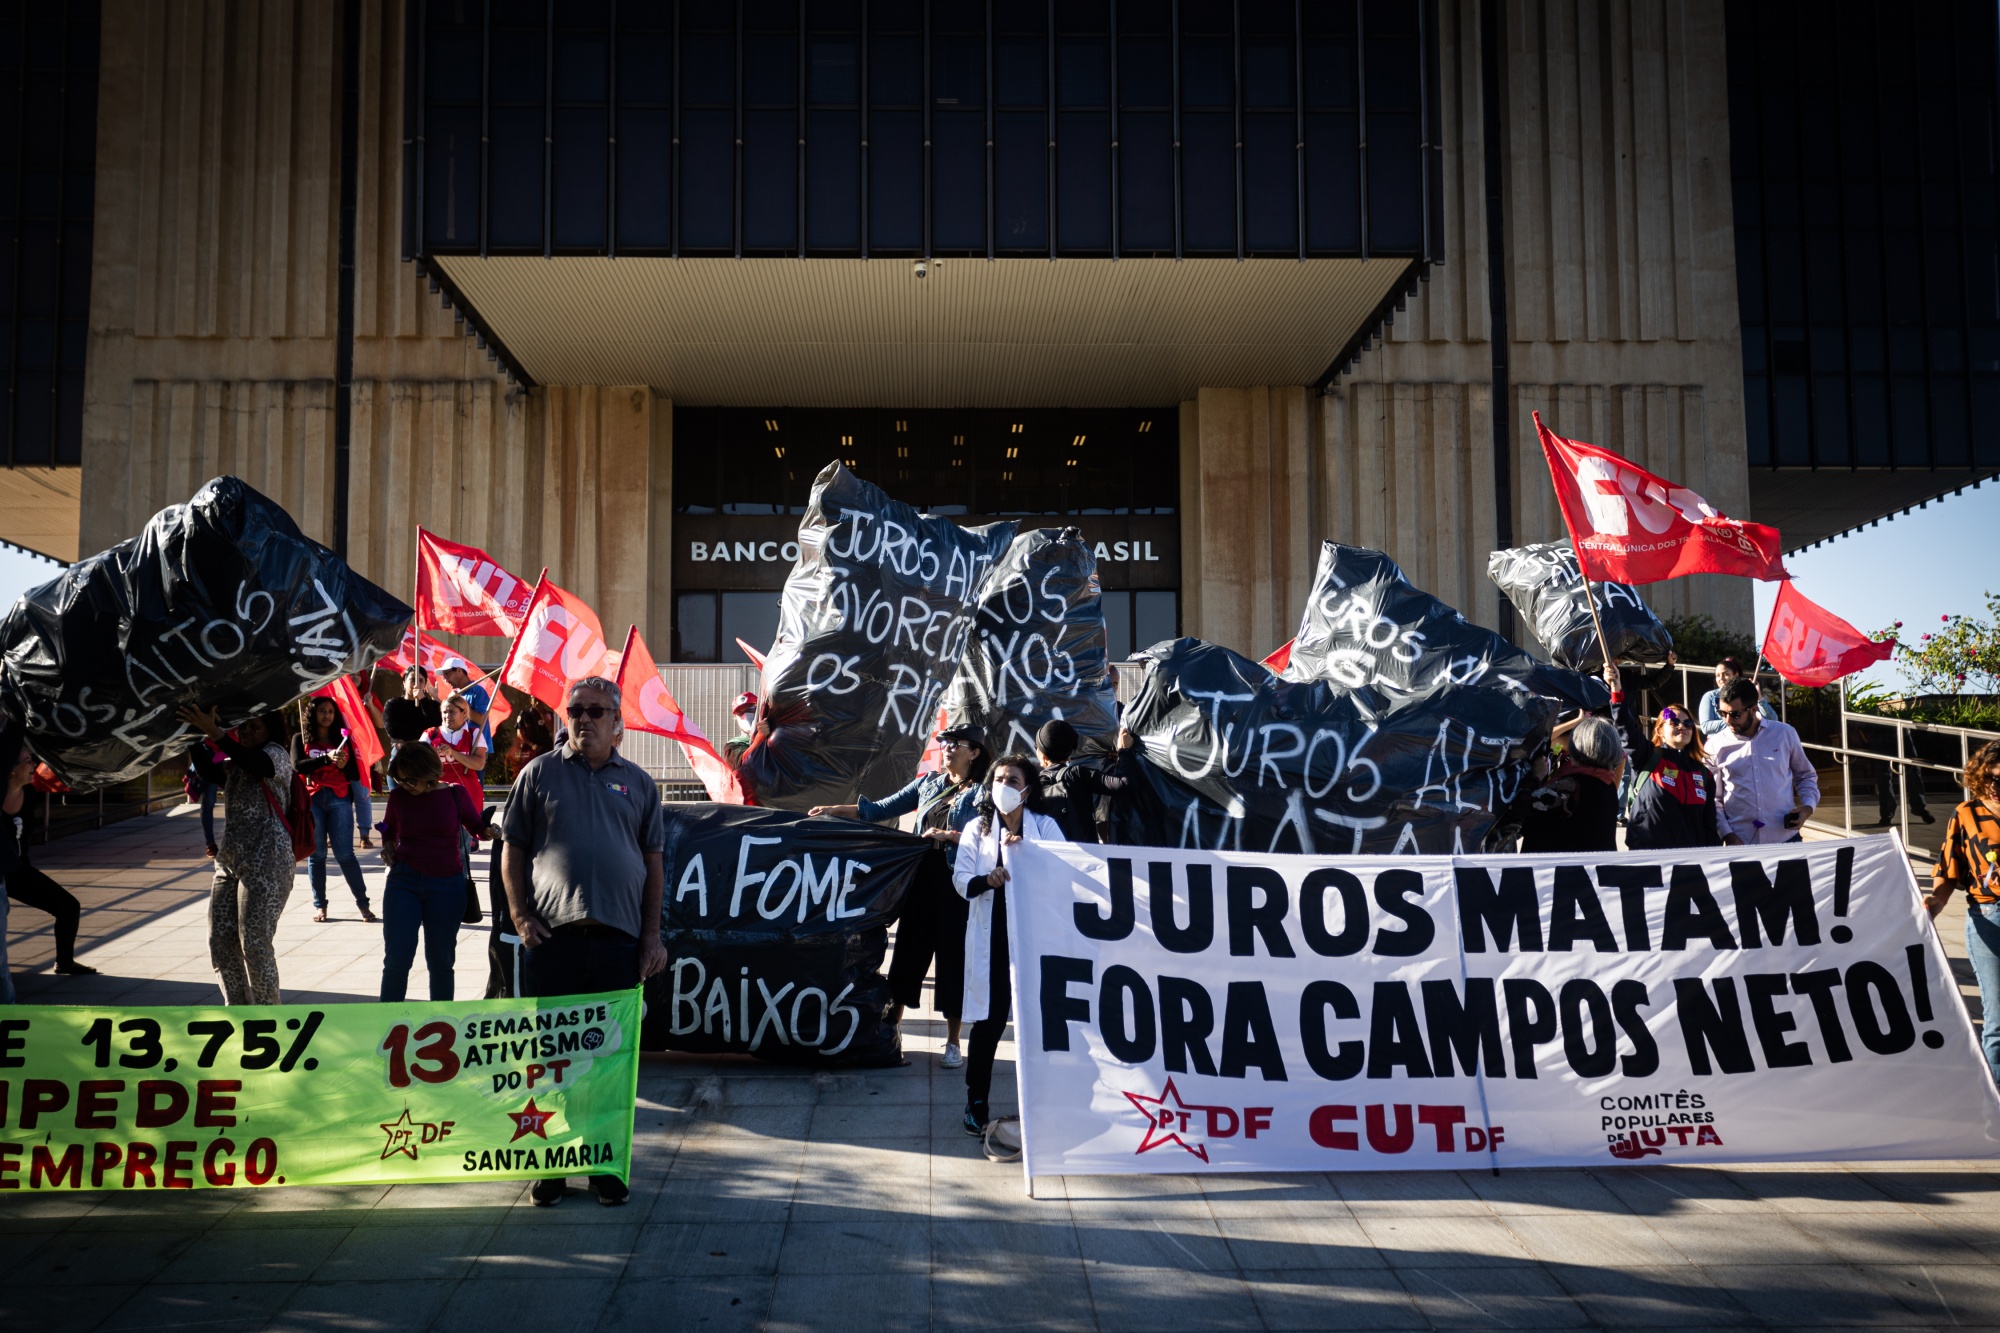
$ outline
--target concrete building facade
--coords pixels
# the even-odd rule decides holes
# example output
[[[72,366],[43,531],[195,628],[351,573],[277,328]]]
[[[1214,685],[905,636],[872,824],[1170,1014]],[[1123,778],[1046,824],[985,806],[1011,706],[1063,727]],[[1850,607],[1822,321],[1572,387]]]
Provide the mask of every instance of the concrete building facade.
[[[674,641],[691,568],[676,529],[735,520],[743,505],[690,503],[702,442],[675,440],[690,412],[730,408],[768,426],[784,466],[812,469],[843,453],[840,410],[934,413],[939,442],[1033,411],[1055,441],[1066,411],[1133,409],[1151,431],[1112,446],[1179,479],[1168,495],[1070,490],[1062,502],[1015,497],[989,468],[967,513],[1025,511],[1084,526],[1173,519],[1178,569],[1130,585],[1172,590],[1176,628],[1260,656],[1292,633],[1323,538],[1383,548],[1420,584],[1486,625],[1504,623],[1486,554],[1562,532],[1528,413],[1691,486],[1728,514],[1754,518],[1789,496],[1793,547],[1994,471],[1988,437],[1962,465],[1883,470],[1857,501],[1854,469],[1754,469],[1746,425],[1741,183],[1732,184],[1731,5],[1722,0],[1375,0],[1328,6],[1351,40],[1312,5],[1061,5],[1023,20],[1004,5],[830,5],[658,6],[642,32],[629,4],[548,8],[461,0],[109,0],[68,10],[72,28],[95,19],[95,179],[77,466],[15,458],[0,496],[0,536],[65,559],[111,545],[218,472],[244,476],[386,588],[409,587],[419,524],[584,595],[609,627],[638,623],[656,648]],[[923,43],[925,234],[916,245],[877,244],[893,205],[889,94],[900,21]],[[728,42],[735,25],[736,231],[698,245],[702,41]],[[1173,57],[1173,240],[1128,244],[1145,226],[1139,73],[1155,32],[1142,8],[1169,15],[1156,38]],[[505,68],[546,47],[538,198],[512,201],[506,126]],[[986,128],[986,241],[946,213],[952,116]],[[1233,113],[1237,254],[1196,245],[1204,220],[1197,136],[1213,121],[1225,181]],[[1647,591],[1661,615],[1698,611],[1748,630],[1751,592],[1742,581],[1695,578]],[[1348,133],[1359,134],[1359,242],[1321,227],[1347,168],[1314,153]],[[849,186],[816,153],[860,124],[859,240],[823,202]],[[768,181],[795,169],[796,227],[759,242]],[[1203,42],[1230,55],[1234,102],[1200,107]],[[1049,135],[1045,184],[1011,171],[1008,125],[1038,154],[1036,96]],[[563,237],[565,190],[607,198],[599,233]],[[755,127],[798,123],[797,152],[767,172]],[[799,92],[771,110],[756,65],[779,51]],[[1411,105],[1366,100],[1375,68],[1411,70]],[[481,172],[445,155],[445,126],[477,124]],[[1312,62],[1352,62],[1357,110],[1351,114]],[[583,175],[565,165],[577,124],[606,142]],[[1259,94],[1263,59],[1293,62],[1284,98]],[[992,91],[977,114],[940,92],[960,76]],[[633,157],[649,112],[671,137],[647,163]],[[540,239],[506,238],[506,218],[540,206]],[[1262,170],[1282,193],[1291,152],[1298,174],[1270,224]],[[1024,50],[1048,70],[1025,85],[1005,63]],[[1099,197],[1110,198],[1111,241],[1086,234]],[[1092,92],[1093,51],[1108,61],[1109,92]],[[645,98],[647,61],[677,62]],[[474,210],[476,239],[439,241]],[[860,91],[842,92],[849,51]]]

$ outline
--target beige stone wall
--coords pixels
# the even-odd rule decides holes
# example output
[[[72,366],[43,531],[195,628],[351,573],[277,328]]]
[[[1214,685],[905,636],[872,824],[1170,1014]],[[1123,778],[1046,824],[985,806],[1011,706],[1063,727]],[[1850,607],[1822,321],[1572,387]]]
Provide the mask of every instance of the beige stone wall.
[[[1750,518],[1726,130],[1726,93],[1721,0],[1505,0],[1505,178],[1511,383],[1504,409],[1511,435],[1514,543],[1554,539],[1563,531],[1529,413],[1538,409],[1553,430],[1617,450],[1699,491],[1726,513]],[[1416,582],[1484,624],[1497,624],[1500,598],[1484,571],[1498,531],[1494,502],[1492,369],[1478,0],[1444,0],[1440,7],[1446,263],[1434,270],[1382,341],[1308,409],[1302,463],[1286,474],[1311,486],[1272,508],[1269,548],[1236,532],[1247,498],[1274,476],[1272,434],[1248,424],[1235,396],[1277,395],[1277,390],[1206,390],[1184,418],[1186,545],[1185,629],[1259,656],[1281,639],[1246,580],[1245,559],[1290,602],[1280,620],[1294,627],[1304,599],[1294,571],[1324,537],[1387,550]],[[1645,596],[1663,616],[1696,610],[1748,630],[1752,600],[1745,580],[1704,577],[1651,586]]]
[[[333,516],[333,412],[338,257],[340,6],[309,0],[105,0],[95,244],[79,543],[89,553],[135,534],[150,515],[222,472],[238,474],[285,505],[311,536],[330,542]],[[402,21],[397,3],[365,0],[362,47],[354,388],[348,536],[352,563],[383,586],[408,595],[417,525],[486,549],[524,578],[547,566],[553,579],[593,602],[614,639],[636,620],[658,652],[668,647],[671,405],[644,387],[513,389],[400,253]]]

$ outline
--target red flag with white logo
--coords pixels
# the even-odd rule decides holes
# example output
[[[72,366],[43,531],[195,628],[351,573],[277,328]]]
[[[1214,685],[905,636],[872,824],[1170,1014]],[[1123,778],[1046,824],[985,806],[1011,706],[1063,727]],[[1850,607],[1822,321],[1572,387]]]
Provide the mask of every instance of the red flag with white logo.
[[[597,615],[582,599],[549,582],[545,574],[538,582],[523,618],[523,624],[499,673],[499,682],[522,691],[561,713],[569,682],[589,676],[604,676],[607,671],[607,648]]]
[[[1803,596],[1789,579],[1781,583],[1763,644],[1763,656],[1782,677],[1794,685],[1820,688],[1892,656],[1894,640],[1877,641]]]
[[[378,669],[394,671],[399,674],[406,671],[413,662],[420,660],[428,672],[440,671],[444,662],[458,656],[453,650],[420,630],[413,628],[406,631],[397,649],[379,661]]]
[[[690,765],[714,802],[739,805],[749,805],[739,778],[695,724],[682,713],[658,671],[657,667],[636,626],[631,628],[620,658],[617,682],[622,698],[622,716],[625,727],[666,737],[679,742]]]
[[[416,588],[416,624],[421,628],[476,636],[511,637],[518,634],[535,590],[502,568],[481,549],[451,542],[418,528]]]
[[[364,783],[373,765],[385,757],[385,752],[369,711],[361,697],[352,677],[344,674],[311,693],[312,698],[332,698],[341,713]]]
[[[1772,580],[1785,578],[1778,529],[1728,518],[1694,492],[1659,477],[1605,449],[1557,436],[1545,427],[1537,412],[1533,417],[1584,578],[1638,585],[1704,572]]]

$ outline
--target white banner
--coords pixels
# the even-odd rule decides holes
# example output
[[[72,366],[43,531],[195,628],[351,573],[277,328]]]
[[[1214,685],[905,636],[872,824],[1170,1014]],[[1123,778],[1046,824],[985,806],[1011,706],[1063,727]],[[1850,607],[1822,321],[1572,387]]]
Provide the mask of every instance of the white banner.
[[[1212,1171],[1346,1170],[1989,1157],[2000,1151],[2000,1101],[1898,840],[1889,836],[1702,852],[1443,858],[1322,857],[1050,844],[1020,848],[1007,894],[1026,1170],[1032,1175]]]

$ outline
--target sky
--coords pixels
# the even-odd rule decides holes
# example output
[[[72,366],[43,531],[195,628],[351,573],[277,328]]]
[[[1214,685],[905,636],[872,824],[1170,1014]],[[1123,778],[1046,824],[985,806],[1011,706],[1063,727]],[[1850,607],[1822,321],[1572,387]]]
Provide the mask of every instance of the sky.
[[[1985,618],[1985,592],[2000,590],[2000,483],[1990,482],[1802,553],[1785,556],[1797,591],[1864,632],[1875,632],[1901,619],[1905,635],[1913,638],[1938,624],[1942,615],[1973,614]],[[1757,638],[1761,642],[1779,584],[1756,583]],[[1882,664],[1858,676],[1893,687],[1905,684],[1891,664]]]

